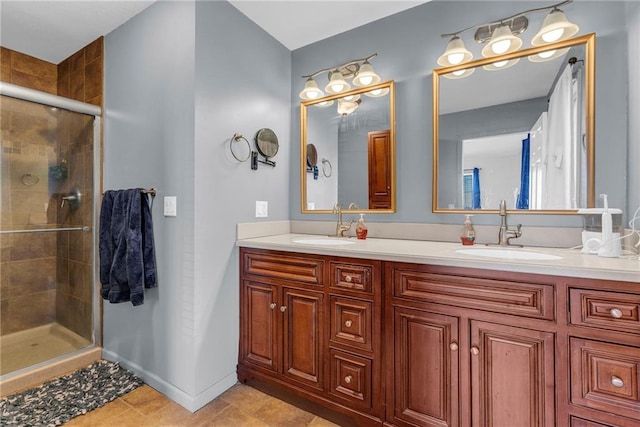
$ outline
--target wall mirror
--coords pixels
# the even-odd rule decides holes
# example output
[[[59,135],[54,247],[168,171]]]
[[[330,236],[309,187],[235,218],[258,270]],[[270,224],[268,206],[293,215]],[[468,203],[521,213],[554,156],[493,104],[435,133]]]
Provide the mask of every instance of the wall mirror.
[[[301,103],[301,207],[303,213],[330,213],[337,202],[345,212],[395,213],[396,201],[395,176],[395,100],[394,81],[389,81]],[[312,146],[318,159],[322,159],[321,174],[308,169],[308,149]]]
[[[595,35],[591,34],[553,44],[522,50],[501,56],[483,59],[451,67],[434,69],[433,77],[433,212],[456,213],[469,211],[493,213],[498,210],[500,200],[506,200],[508,208],[512,213],[575,213],[576,209],[594,206],[594,167],[595,163],[594,130],[594,107]]]

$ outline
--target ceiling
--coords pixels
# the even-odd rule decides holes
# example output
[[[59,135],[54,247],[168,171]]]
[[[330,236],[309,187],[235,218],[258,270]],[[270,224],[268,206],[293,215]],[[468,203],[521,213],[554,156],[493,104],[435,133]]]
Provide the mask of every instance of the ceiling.
[[[127,1],[113,0],[106,1],[82,0],[73,1],[63,0],[34,1],[26,0],[0,0],[0,42],[2,46],[55,64],[59,63],[96,39],[112,31],[155,2],[154,1],[134,0]],[[349,1],[327,0],[270,1],[232,0],[232,5],[289,49],[293,50],[387,16],[429,1],[411,1],[353,0]],[[339,11],[331,12],[339,3]]]

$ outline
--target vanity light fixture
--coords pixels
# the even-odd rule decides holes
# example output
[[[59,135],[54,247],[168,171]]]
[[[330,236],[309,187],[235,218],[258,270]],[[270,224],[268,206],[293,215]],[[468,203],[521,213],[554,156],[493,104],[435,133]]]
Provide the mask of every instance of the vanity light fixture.
[[[307,80],[303,89],[299,95],[301,99],[309,100],[316,99],[325,95],[319,88],[317,84],[314,79],[310,76]]]
[[[529,22],[527,14],[545,11],[550,11],[544,20],[542,27],[532,40],[534,46],[542,45],[570,38],[578,32],[579,26],[568,21],[563,11],[559,7],[570,4],[574,0],[566,0],[549,6],[526,10],[504,18],[485,24],[474,25],[452,33],[441,34],[441,37],[451,37],[445,51],[437,60],[438,64],[445,67],[459,65],[469,61],[473,58],[472,53],[466,49],[460,35],[470,30],[475,30],[474,39],[479,43],[486,43],[481,53],[486,58],[509,53],[516,51],[522,47],[523,42],[518,36],[527,30]],[[449,78],[460,78],[460,75],[455,77],[444,75]]]
[[[386,95],[390,92],[389,88],[378,88],[380,89],[375,89],[368,92],[366,92],[363,94],[369,97],[381,97]]]
[[[562,49],[555,49],[541,52],[537,54],[528,56],[529,61],[534,62],[544,62],[552,60],[565,55],[568,52],[569,48]]]
[[[482,50],[482,55],[485,57],[490,57],[510,53],[519,49],[522,45],[522,40],[512,33],[510,26],[505,23],[503,23],[494,30],[491,38],[486,46]]]
[[[299,94],[300,98],[306,100],[318,99],[325,94],[319,89],[314,77],[326,72],[329,82],[324,89],[329,94],[336,94],[350,90],[351,86],[347,80],[353,78],[352,82],[354,86],[367,86],[379,83],[381,80],[380,76],[374,72],[373,68],[369,61],[377,55],[377,52],[367,57],[350,61],[335,67],[322,69],[312,74],[303,76],[306,80],[304,89]]]
[[[473,57],[472,53],[466,49],[464,43],[456,33],[449,42],[445,51],[437,60],[438,64],[442,66],[453,66],[461,63],[470,61]]]

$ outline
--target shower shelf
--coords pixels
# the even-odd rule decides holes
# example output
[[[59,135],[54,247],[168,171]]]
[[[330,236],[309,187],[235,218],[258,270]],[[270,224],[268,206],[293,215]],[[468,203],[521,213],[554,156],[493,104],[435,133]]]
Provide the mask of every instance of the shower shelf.
[[[58,228],[33,229],[14,230],[10,230],[0,231],[0,234],[10,234],[27,233],[48,232],[71,231],[89,231],[91,228],[88,226],[84,226],[80,227]]]

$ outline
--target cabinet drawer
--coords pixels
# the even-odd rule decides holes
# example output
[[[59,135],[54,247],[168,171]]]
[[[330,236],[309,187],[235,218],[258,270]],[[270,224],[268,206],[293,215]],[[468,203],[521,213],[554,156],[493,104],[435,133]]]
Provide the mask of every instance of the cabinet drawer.
[[[248,251],[244,251],[242,260],[243,274],[248,274],[279,279],[291,280],[308,284],[323,286],[324,264],[324,260],[307,257],[300,257],[269,253],[255,253]]]
[[[331,349],[330,388],[330,394],[344,401],[348,402],[348,406],[359,409],[367,409],[372,408],[372,360]]]
[[[636,333],[640,333],[640,295],[580,289],[570,289],[571,324],[580,325]]]
[[[394,296],[442,304],[454,305],[460,307],[478,309],[514,315],[553,320],[555,319],[554,285],[545,283],[534,283],[477,277],[459,276],[449,274],[431,273],[427,271],[398,269],[393,269],[392,275]]]
[[[331,278],[330,284],[331,288],[343,290],[354,291],[370,294],[373,294],[372,279],[372,266],[354,264],[331,262],[330,264]]]
[[[581,419],[582,418],[571,417],[570,426],[573,427],[609,427],[611,426],[592,421]]]
[[[331,341],[359,348],[365,350],[372,351],[373,347],[372,338],[372,303],[365,301],[335,296],[331,296]]]
[[[570,338],[571,362],[571,399],[572,403],[617,414],[634,419],[640,420],[640,397],[639,393],[640,371],[640,348],[605,343],[575,338]]]

